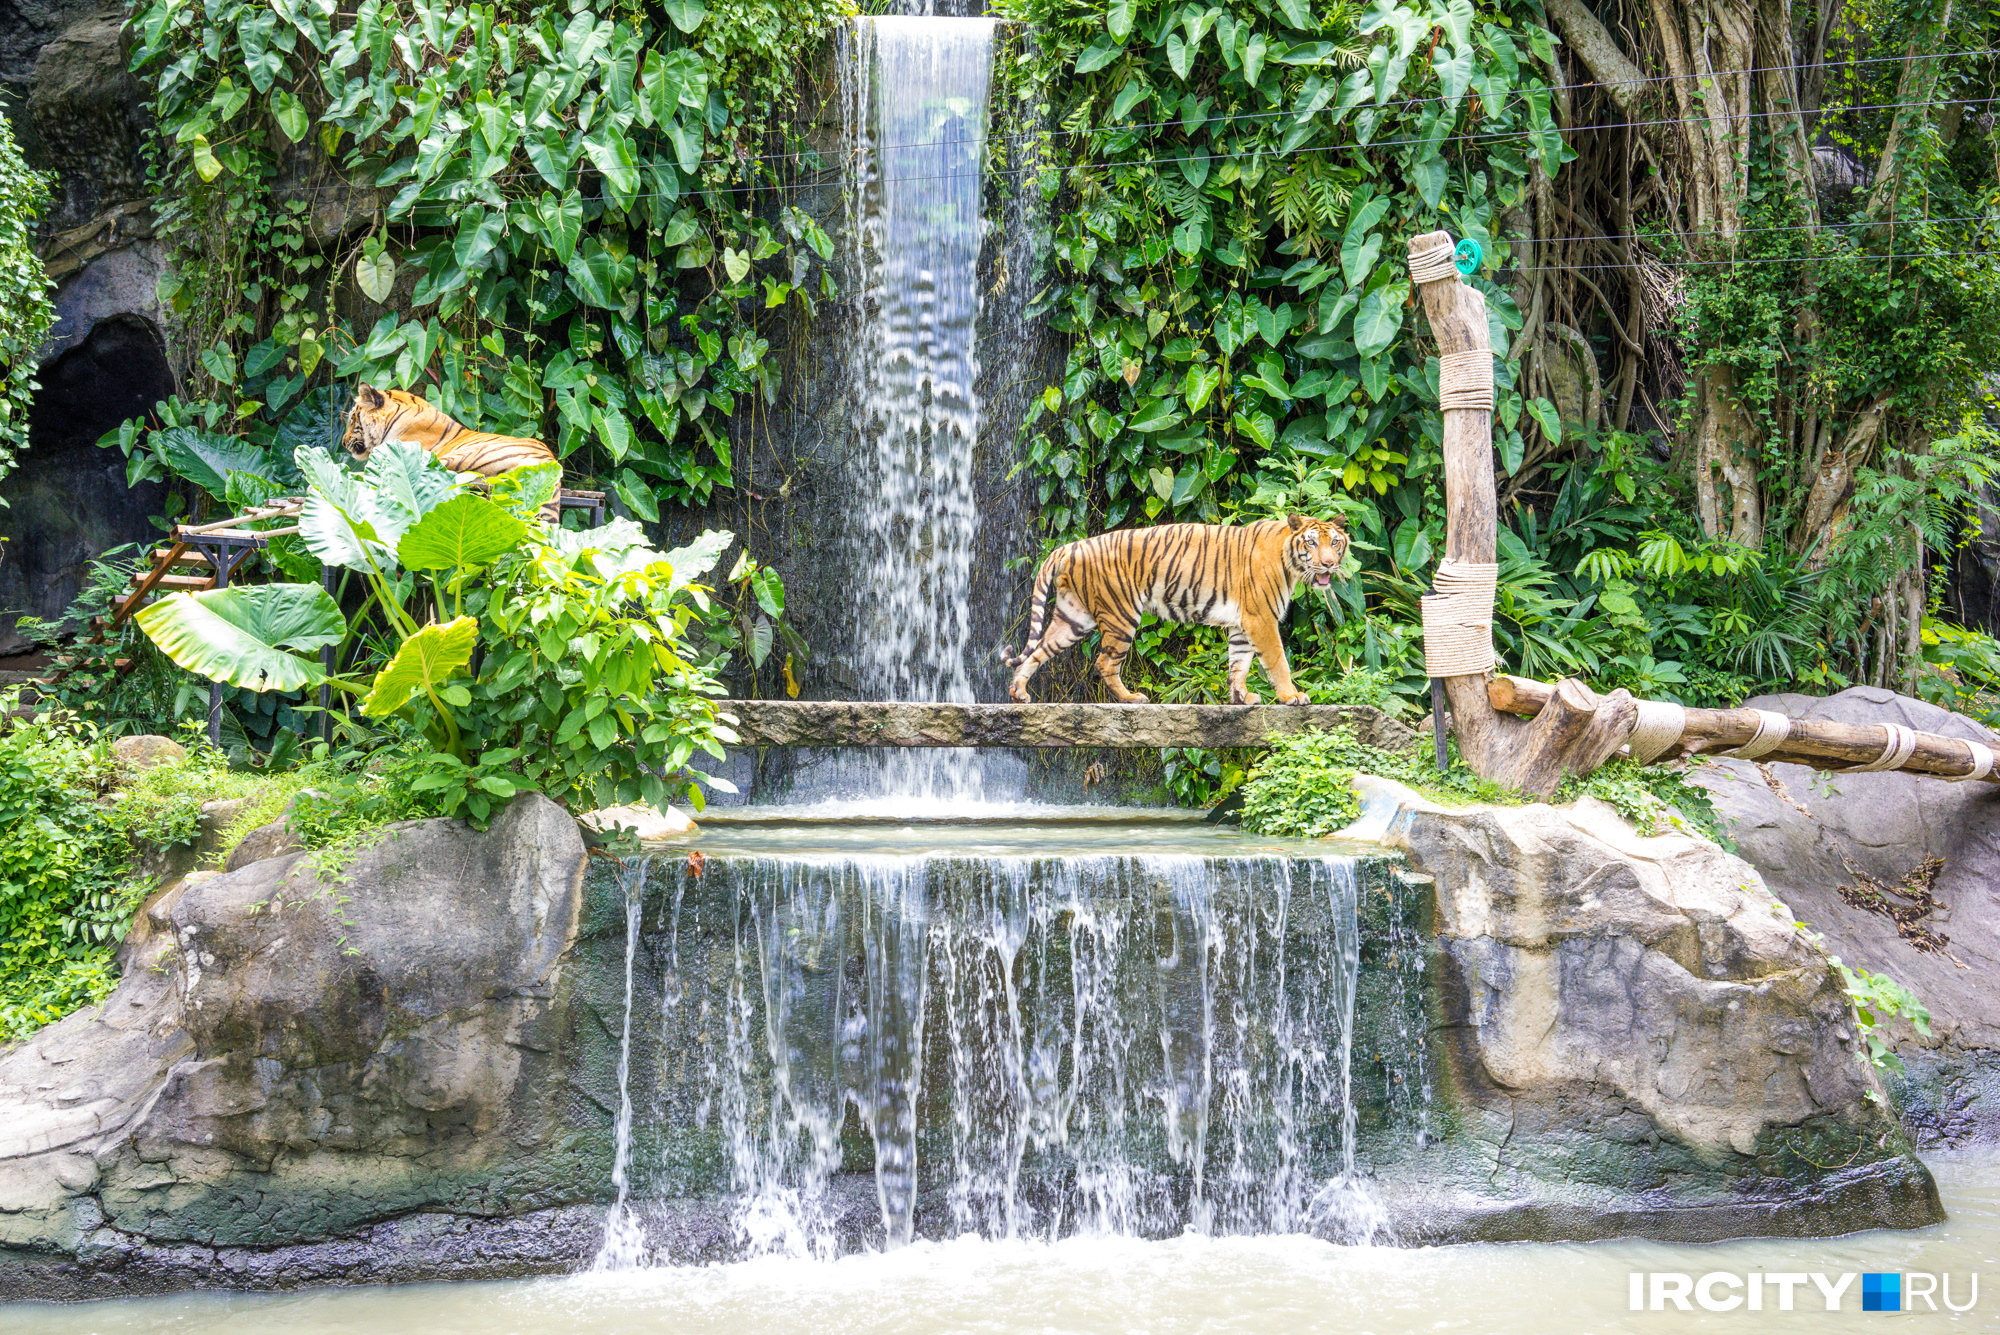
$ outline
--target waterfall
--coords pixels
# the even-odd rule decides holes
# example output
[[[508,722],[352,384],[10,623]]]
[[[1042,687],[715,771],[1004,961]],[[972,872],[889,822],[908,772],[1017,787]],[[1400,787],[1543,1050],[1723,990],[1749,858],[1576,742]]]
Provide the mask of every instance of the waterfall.
[[[715,1167],[702,1178],[687,1152],[665,1149],[656,1165],[635,1162],[629,1202],[623,1180],[612,1220],[642,1237],[647,1208],[700,1195],[725,1199],[739,1253],[829,1257],[856,1246],[900,1245],[921,1234],[1020,1237],[1296,1232],[1367,1242],[1381,1226],[1357,1165],[1352,1061],[1359,952],[1357,862],[1348,856],[1121,852],[1082,855],[710,853],[701,872],[666,870],[651,899],[672,904],[631,940],[662,963],[658,1067],[634,1096],[646,1118],[683,1121],[655,1139],[716,1145]],[[640,1265],[645,1245],[613,1252],[609,1236],[599,1264]],[[630,1136],[620,1111],[619,1168]],[[652,1009],[627,997],[627,1017]]]
[[[614,1162],[611,1180],[617,1197],[606,1219],[605,1235],[593,1267],[594,1271],[618,1271],[638,1268],[648,1262],[643,1233],[628,1206],[632,1113],[630,1089],[634,967],[638,947],[646,871],[649,859],[639,859],[625,869],[621,877],[626,919],[624,981],[624,1011],[617,1071],[619,1107],[614,1127]]]
[[[854,670],[860,694],[880,699],[970,702],[977,698],[972,670],[974,578],[981,520],[975,483],[982,406],[979,395],[980,252],[987,230],[983,207],[988,101],[995,22],[989,19],[886,16],[856,18],[841,50],[842,98],[850,142],[845,268],[855,286],[846,369],[861,441],[850,464],[854,509],[843,567],[852,571]],[[992,800],[1019,790],[1022,766],[960,750],[896,750],[888,754],[845,758],[829,786],[842,795],[886,793],[944,803]]]

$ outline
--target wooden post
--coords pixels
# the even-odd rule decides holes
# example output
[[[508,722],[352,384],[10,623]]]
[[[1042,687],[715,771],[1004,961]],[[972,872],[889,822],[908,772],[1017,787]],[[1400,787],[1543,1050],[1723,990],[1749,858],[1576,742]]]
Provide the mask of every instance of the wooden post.
[[[1589,772],[1623,744],[1636,721],[1636,709],[1627,691],[1600,697],[1581,681],[1561,682],[1548,704],[1528,723],[1495,712],[1487,696],[1487,672],[1443,676],[1461,756],[1478,775],[1546,799],[1568,771]],[[1446,560],[1485,566],[1497,562],[1497,497],[1494,474],[1490,407],[1464,407],[1446,403],[1442,412],[1447,513]],[[1454,248],[1448,233],[1436,232],[1412,238],[1409,248],[1413,276],[1425,277],[1418,285],[1441,358],[1456,353],[1491,352],[1484,297],[1440,259]]]

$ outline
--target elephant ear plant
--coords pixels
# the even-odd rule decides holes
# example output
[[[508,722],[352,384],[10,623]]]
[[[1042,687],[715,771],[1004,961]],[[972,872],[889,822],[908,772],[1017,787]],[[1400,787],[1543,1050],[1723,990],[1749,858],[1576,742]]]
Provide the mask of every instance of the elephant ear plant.
[[[215,680],[257,691],[330,686],[352,697],[362,715],[420,745],[413,789],[441,813],[485,821],[497,804],[522,791],[540,791],[568,805],[704,800],[701,785],[727,786],[688,767],[697,750],[719,758],[735,736],[711,699],[722,694],[711,658],[693,650],[686,633],[709,603],[700,584],[733,538],[711,531],[684,548],[658,552],[636,524],[621,519],[586,532],[551,531],[532,519],[556,486],[555,464],[524,468],[494,480],[489,494],[480,494],[418,447],[390,441],[373,451],[363,472],[351,475],[326,453],[301,448],[295,458],[308,487],[299,536],[320,562],[356,572],[365,594],[351,616],[318,584],[279,583],[173,595],[139,613],[140,628],[178,665]],[[314,655],[337,645],[336,661],[365,667],[329,675]]]

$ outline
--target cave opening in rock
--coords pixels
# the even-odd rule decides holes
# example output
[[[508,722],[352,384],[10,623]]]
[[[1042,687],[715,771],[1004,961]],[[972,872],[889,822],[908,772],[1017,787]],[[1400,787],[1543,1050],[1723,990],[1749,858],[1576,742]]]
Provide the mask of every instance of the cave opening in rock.
[[[160,334],[152,322],[138,315],[122,314],[99,320],[82,340],[43,365],[29,419],[29,444],[0,488],[8,508],[0,513],[0,530],[7,538],[0,561],[0,654],[23,652],[33,646],[14,626],[19,614],[51,620],[61,617],[84,584],[90,561],[110,549],[156,536],[150,519],[162,511],[167,493],[159,482],[127,487],[125,459],[115,450],[98,449],[97,440],[129,418],[143,416],[175,390],[174,379]]]

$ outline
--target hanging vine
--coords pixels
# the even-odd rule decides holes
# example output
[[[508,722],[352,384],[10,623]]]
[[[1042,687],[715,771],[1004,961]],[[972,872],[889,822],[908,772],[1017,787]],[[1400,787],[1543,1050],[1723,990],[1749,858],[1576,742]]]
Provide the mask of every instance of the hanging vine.
[[[168,404],[156,431],[125,430],[133,477],[186,472],[189,456],[208,456],[214,476],[246,473],[284,487],[294,440],[324,437],[335,409],[334,379],[410,388],[480,428],[549,439],[575,475],[598,476],[637,514],[654,519],[660,499],[697,503],[733,479],[728,419],[775,400],[778,370],[762,323],[791,308],[807,314],[831,289],[828,236],[787,198],[787,181],[819,164],[792,128],[815,87],[811,60],[845,6],[835,0],[708,5],[690,0],[622,11],[556,4],[465,5],[387,0],[153,0],[133,14],[133,67],[154,83],[162,231],[178,239],[172,274],[163,286],[190,344],[192,402]]]

